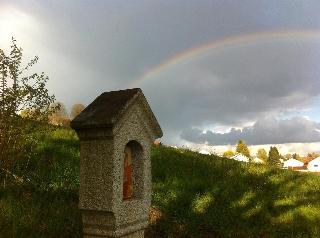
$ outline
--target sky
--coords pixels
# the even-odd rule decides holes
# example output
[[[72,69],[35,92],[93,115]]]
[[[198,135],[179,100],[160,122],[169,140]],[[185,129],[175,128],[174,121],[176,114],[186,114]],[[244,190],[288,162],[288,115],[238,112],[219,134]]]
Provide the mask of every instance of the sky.
[[[76,103],[90,104],[101,92],[137,87],[142,89],[164,132],[163,143],[173,145],[186,145],[201,148],[208,148],[219,152],[233,147],[239,139],[244,139],[254,149],[274,144],[278,145],[282,153],[303,153],[320,150],[320,2],[308,0],[238,0],[156,1],[148,0],[116,1],[96,1],[0,0],[0,48],[8,50],[12,35],[24,50],[24,56],[30,60],[35,54],[41,59],[33,70],[45,72],[49,77],[48,87],[51,93],[68,107]]]

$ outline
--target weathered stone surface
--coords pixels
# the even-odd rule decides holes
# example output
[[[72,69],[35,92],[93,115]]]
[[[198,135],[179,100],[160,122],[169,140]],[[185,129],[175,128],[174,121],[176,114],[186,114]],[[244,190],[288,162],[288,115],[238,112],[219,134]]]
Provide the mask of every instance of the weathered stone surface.
[[[102,128],[111,129],[117,122],[123,118],[123,115],[131,105],[137,103],[141,106],[145,113],[145,117],[144,120],[147,120],[150,125],[150,129],[153,130],[154,135],[158,138],[162,136],[162,131],[147,101],[140,88],[135,88],[133,89],[122,90],[107,92],[103,93],[98,97],[79,114],[71,123],[71,127],[75,129],[96,128]]]
[[[84,237],[123,237],[127,238],[144,237],[144,230],[148,224],[148,215],[151,202],[151,171],[150,148],[153,141],[162,136],[162,132],[140,88],[102,94],[79,115],[71,124],[79,136],[81,147],[81,154],[79,207],[82,211],[83,229]],[[123,199],[124,159],[124,150],[127,145],[132,152],[133,195],[128,199]]]
[[[139,230],[141,231],[137,231],[127,235],[121,236],[121,238],[144,238],[144,230]],[[85,235],[82,237],[87,238],[93,238],[104,237],[104,238],[108,237],[108,238],[110,237],[111,238],[115,236],[106,236],[102,235],[104,236],[90,235]]]

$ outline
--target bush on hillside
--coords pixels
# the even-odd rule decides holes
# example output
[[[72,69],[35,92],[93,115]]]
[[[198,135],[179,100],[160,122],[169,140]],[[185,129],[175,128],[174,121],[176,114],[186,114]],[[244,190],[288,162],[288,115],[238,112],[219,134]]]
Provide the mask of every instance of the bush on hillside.
[[[11,50],[8,55],[0,48],[0,159],[0,179],[4,186],[7,179],[13,178],[14,182],[19,182],[26,178],[19,178],[11,171],[18,161],[29,158],[33,152],[34,148],[39,141],[39,136],[45,133],[50,127],[46,126],[49,115],[57,108],[49,108],[55,99],[53,95],[49,95],[46,85],[48,78],[44,73],[39,74],[35,73],[27,75],[27,70],[37,63],[39,57],[34,57],[26,66],[22,66],[22,48],[18,47],[14,38],[12,38]]]

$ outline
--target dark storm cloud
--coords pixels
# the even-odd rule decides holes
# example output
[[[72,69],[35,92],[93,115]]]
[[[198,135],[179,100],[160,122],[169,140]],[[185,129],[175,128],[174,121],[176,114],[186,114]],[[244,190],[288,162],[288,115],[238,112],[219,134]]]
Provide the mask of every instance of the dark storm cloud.
[[[144,71],[177,53],[204,43],[210,41],[227,36],[247,33],[251,32],[293,28],[297,29],[310,28],[320,24],[320,17],[316,10],[320,5],[317,1],[311,1],[306,4],[288,1],[279,2],[275,1],[187,1],[183,3],[179,1],[132,1],[128,2],[114,1],[54,1],[29,1],[9,1],[9,3],[16,2],[18,7],[36,17],[45,27],[42,43],[54,50],[69,57],[80,66],[91,68],[98,72],[97,78],[92,78],[96,83],[107,82],[118,87],[126,85],[129,81],[139,77]]]
[[[69,105],[76,102],[88,103],[103,91],[125,88],[153,67],[178,53],[194,47],[226,37],[264,31],[320,29],[320,1],[269,1],[236,1],[232,0],[220,1],[143,1],[60,1],[11,0],[5,2],[32,16],[40,26],[41,34],[31,36],[36,54],[40,56],[41,62],[48,62],[44,70],[50,77],[50,85],[58,99]],[[319,76],[320,48],[318,42],[289,39],[285,42],[280,42],[257,43],[253,42],[247,45],[220,49],[181,65],[177,65],[171,69],[138,86],[142,87],[165,132],[167,142],[178,136],[183,129],[194,127],[205,128],[209,125],[241,125],[248,121],[254,121],[267,115],[275,116],[301,110],[310,107],[312,100],[319,95]]]
[[[274,118],[267,118],[259,120],[252,126],[243,128],[242,130],[233,128],[228,133],[216,133],[212,131],[207,131],[203,132],[198,129],[191,129],[183,131],[182,138],[188,141],[196,143],[207,143],[211,145],[219,145],[236,144],[238,140],[243,139],[250,145],[269,144],[298,143],[320,142],[320,123],[315,122],[301,117],[295,117],[295,118],[284,120],[278,120]]]
[[[204,128],[209,125],[238,125],[270,115],[279,115],[301,110],[310,106],[314,98],[320,95],[320,85],[319,81],[320,71],[317,65],[320,60],[320,44],[302,41],[267,43],[257,43],[239,47],[233,47],[212,52],[203,57],[194,60],[160,75],[155,79],[145,82],[146,92],[153,106],[158,109],[158,116],[167,128],[176,129],[195,127]]]

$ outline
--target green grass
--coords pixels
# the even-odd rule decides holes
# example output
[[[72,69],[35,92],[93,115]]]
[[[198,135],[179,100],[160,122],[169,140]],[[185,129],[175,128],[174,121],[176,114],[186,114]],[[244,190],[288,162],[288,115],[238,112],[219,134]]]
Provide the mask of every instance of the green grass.
[[[178,232],[177,237],[320,237],[320,177],[315,175],[269,168],[263,165],[247,164],[214,156],[208,156],[185,150],[162,147],[153,148],[152,158],[153,190],[152,205],[161,212],[162,216],[153,226],[162,237],[168,237]]]
[[[27,178],[23,184],[17,183],[7,183],[6,187],[0,186],[0,238],[21,237],[81,237],[81,225],[80,214],[78,210],[79,166],[79,142],[74,132],[68,129],[58,129],[50,134],[43,136],[42,141],[38,146],[32,158],[27,158],[19,163],[16,167],[14,172],[20,176]]]
[[[262,165],[252,165],[213,156],[202,155],[191,151],[160,146],[152,149],[152,164],[153,186],[151,224],[147,233],[149,237],[283,237],[320,237],[320,176],[276,169],[272,169]],[[79,174],[79,142],[74,132],[68,129],[59,129],[44,137],[33,157],[25,160],[22,164],[17,167],[15,172],[20,175],[25,175],[32,181],[21,184],[8,184],[0,187],[0,238],[5,237],[81,237],[81,227],[80,214],[77,208],[78,200]]]
[[[32,238],[43,237],[81,237],[81,233],[80,214],[77,208],[78,204],[78,198],[77,191],[55,190],[57,191],[43,191],[27,189],[22,187],[18,187],[14,188],[0,189],[0,237],[6,238],[15,237],[28,237]]]

